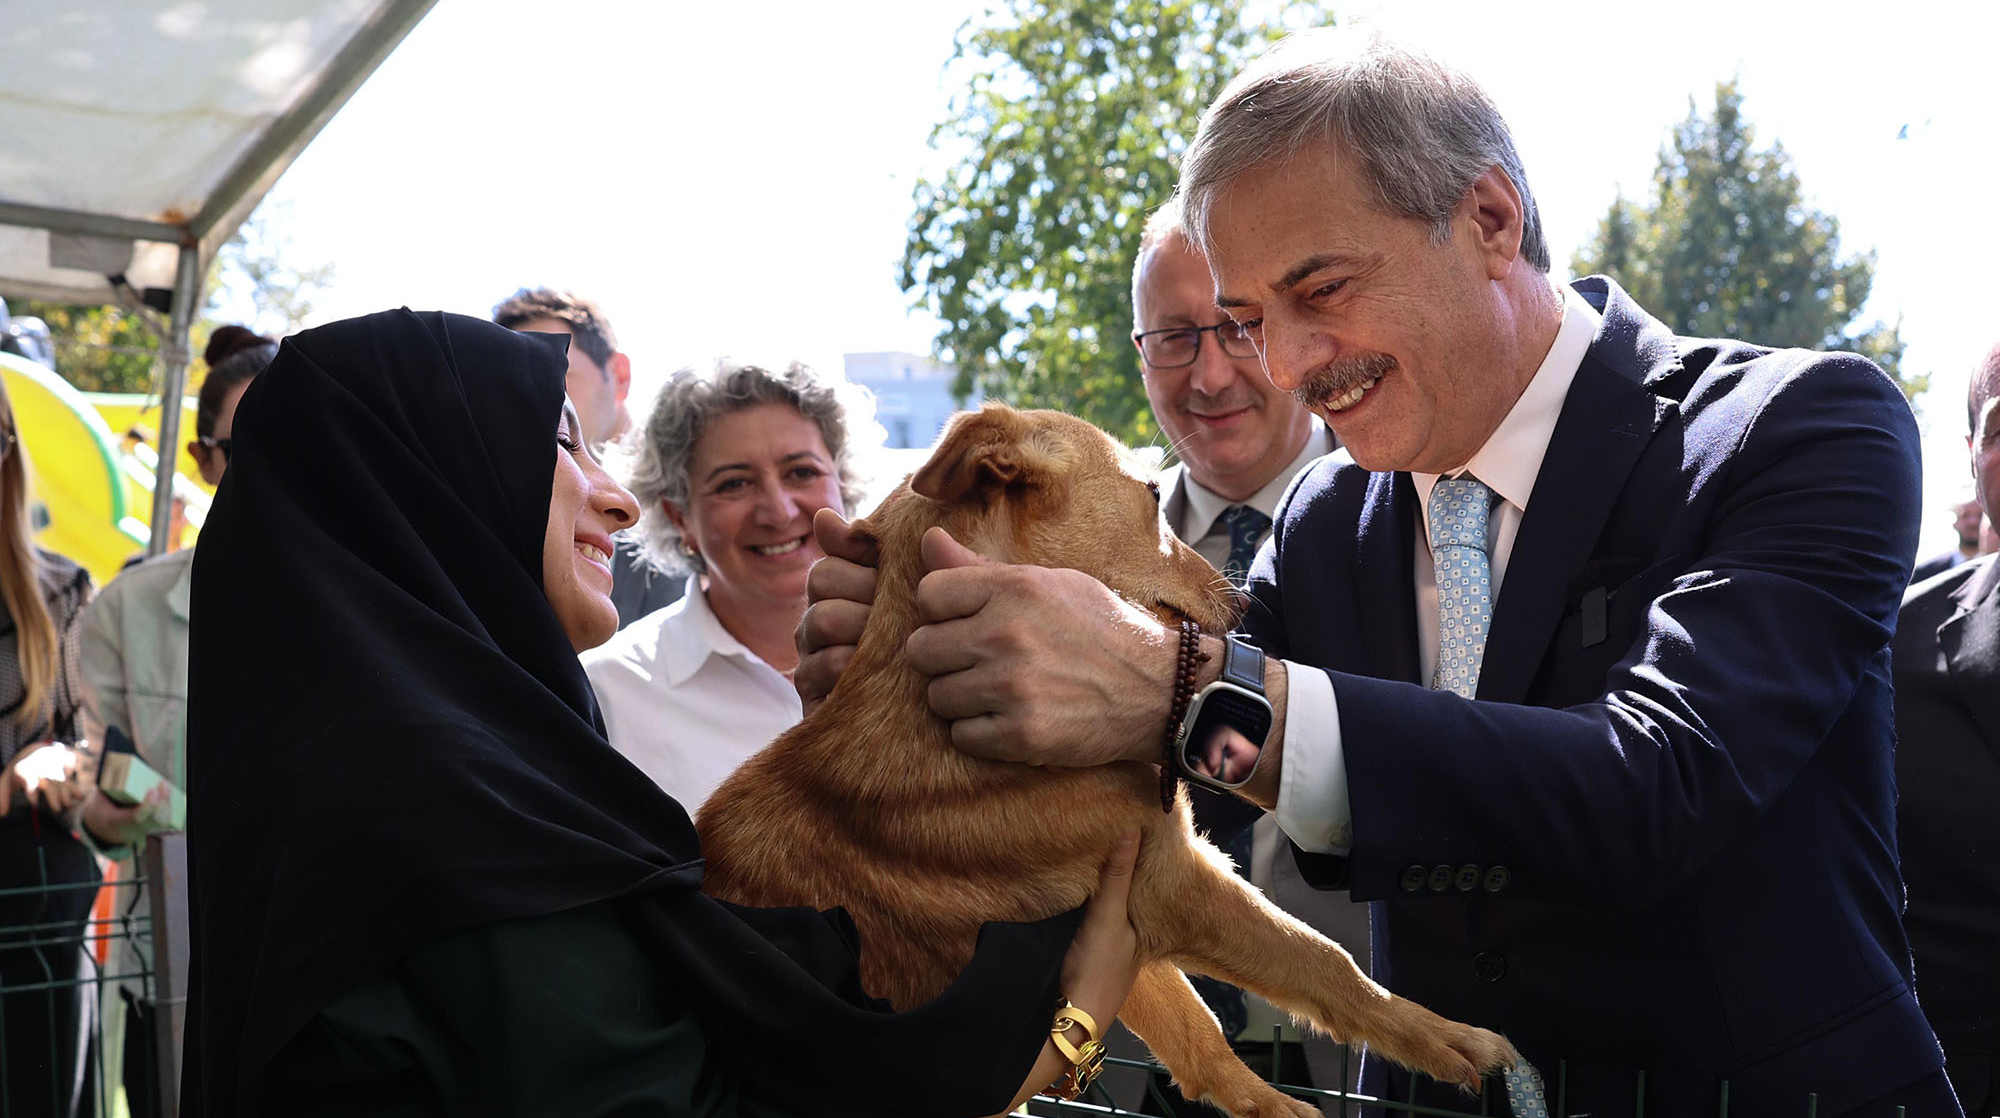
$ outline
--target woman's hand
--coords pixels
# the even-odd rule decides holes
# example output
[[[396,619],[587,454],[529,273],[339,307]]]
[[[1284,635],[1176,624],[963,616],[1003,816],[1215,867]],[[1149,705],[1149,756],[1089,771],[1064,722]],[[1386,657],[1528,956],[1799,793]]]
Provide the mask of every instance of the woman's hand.
[[[79,753],[69,745],[45,740],[25,746],[0,775],[0,818],[7,814],[17,793],[25,796],[31,805],[38,806],[54,814],[61,814],[81,800],[90,789],[78,773]]]
[[[809,571],[807,592],[809,604],[794,635],[800,658],[792,678],[807,714],[826,698],[855,652],[874,600],[879,549],[874,540],[856,533],[833,509],[823,508],[816,512],[813,524],[816,542],[825,554]]]
[[[115,847],[131,846],[143,841],[147,835],[160,828],[161,817],[171,791],[165,781],[153,786],[139,803],[127,806],[120,805],[107,797],[98,789],[93,789],[85,800],[81,815],[82,825],[100,846]]]
[[[1137,935],[1128,917],[1129,892],[1141,838],[1137,830],[1119,836],[1101,870],[1100,882],[1061,968],[1061,989],[1070,1002],[1092,1016],[1102,1031],[1107,1031],[1134,985],[1139,967]],[[1009,1112],[1068,1072],[1070,1064],[1050,1040],[1044,1042],[1043,1051],[1009,1108]],[[1079,1048],[1086,1039],[1079,1027],[1068,1035]]]

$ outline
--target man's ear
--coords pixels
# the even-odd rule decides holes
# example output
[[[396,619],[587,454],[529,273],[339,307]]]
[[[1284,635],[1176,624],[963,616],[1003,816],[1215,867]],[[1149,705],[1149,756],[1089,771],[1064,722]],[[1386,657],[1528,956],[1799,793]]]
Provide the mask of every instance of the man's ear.
[[[1475,226],[1477,239],[1491,279],[1502,279],[1519,257],[1525,234],[1525,211],[1521,195],[1503,170],[1496,164],[1474,180],[1460,204],[1461,210],[1469,215]]]
[[[1048,486],[1061,476],[1065,463],[1060,446],[1044,445],[1031,437],[1029,421],[1006,405],[990,403],[977,413],[962,413],[954,418],[930,459],[909,480],[913,492],[943,503],[956,503],[975,496],[984,504],[1005,490],[1016,487],[1033,489]]]
[[[628,398],[631,382],[631,373],[629,357],[621,352],[614,352],[605,368],[614,385],[615,399],[622,402]]]

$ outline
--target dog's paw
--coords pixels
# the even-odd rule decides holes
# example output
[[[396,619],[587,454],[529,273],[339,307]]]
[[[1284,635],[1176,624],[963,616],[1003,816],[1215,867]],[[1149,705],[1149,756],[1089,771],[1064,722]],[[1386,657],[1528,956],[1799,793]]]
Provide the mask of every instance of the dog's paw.
[[[1229,1113],[1234,1118],[1323,1118],[1319,1108],[1301,1100],[1288,1096],[1251,1076],[1250,1081],[1237,1089],[1224,1091],[1221,1096],[1214,1092],[1204,1093],[1200,1100]]]
[[[1440,1027],[1431,1038],[1424,1062],[1413,1066],[1440,1081],[1455,1084],[1470,1094],[1477,1094],[1488,1075],[1514,1067],[1520,1060],[1519,1054],[1503,1037],[1484,1029],[1440,1019]]]
[[[1386,1029],[1365,1038],[1373,1052],[1439,1081],[1454,1084],[1471,1094],[1477,1094],[1487,1075],[1513,1067],[1521,1059],[1510,1042],[1490,1031],[1443,1018],[1407,1000],[1395,998],[1390,1003]]]

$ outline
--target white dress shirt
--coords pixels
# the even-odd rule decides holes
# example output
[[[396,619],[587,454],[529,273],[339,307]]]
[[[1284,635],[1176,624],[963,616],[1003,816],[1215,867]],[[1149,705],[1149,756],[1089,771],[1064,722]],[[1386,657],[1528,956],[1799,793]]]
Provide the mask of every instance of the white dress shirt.
[[[709,607],[704,593],[691,581],[686,594],[676,603],[632,622],[604,645],[580,655],[602,711],[610,743],[692,814],[744,760],[802,718],[802,704],[790,681],[729,634]]]
[[[1565,284],[1563,320],[1549,352],[1499,427],[1455,476],[1468,473],[1487,485],[1498,499],[1487,524],[1493,602],[1498,603],[1509,555],[1569,389],[1602,319],[1598,312]],[[1276,812],[1280,827],[1302,848],[1315,853],[1346,854],[1353,838],[1337,701],[1331,679],[1321,670],[1288,662],[1288,695],[1280,792]],[[1428,538],[1428,502],[1439,475],[1411,473],[1419,501],[1413,579],[1416,601],[1421,679],[1430,680],[1438,660],[1438,609],[1435,573]]]
[[[1202,557],[1219,570],[1226,564],[1230,548],[1230,534],[1227,526],[1218,523],[1222,515],[1237,504],[1247,505],[1274,519],[1279,503],[1296,475],[1313,461],[1335,449],[1333,438],[1323,423],[1314,417],[1308,437],[1299,454],[1279,473],[1246,500],[1237,502],[1215,493],[1196,481],[1183,465],[1177,471],[1175,484],[1180,488],[1179,510],[1178,522],[1170,522],[1169,526],[1178,538],[1190,544]]]

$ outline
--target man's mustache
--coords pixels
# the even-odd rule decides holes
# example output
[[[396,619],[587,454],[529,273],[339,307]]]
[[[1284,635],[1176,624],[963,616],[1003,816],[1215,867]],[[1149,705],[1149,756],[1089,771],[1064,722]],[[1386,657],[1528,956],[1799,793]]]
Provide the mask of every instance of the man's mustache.
[[[1308,409],[1318,410],[1358,388],[1395,370],[1398,364],[1393,357],[1379,352],[1335,359],[1309,374],[1292,395]]]

